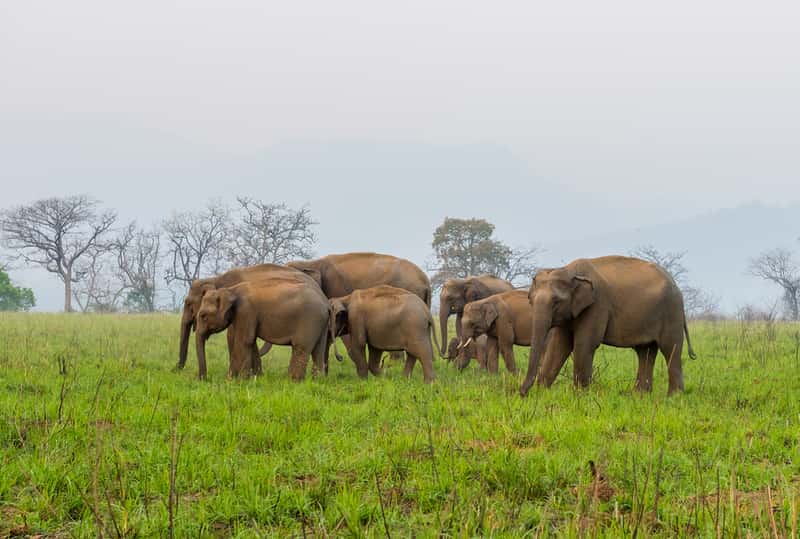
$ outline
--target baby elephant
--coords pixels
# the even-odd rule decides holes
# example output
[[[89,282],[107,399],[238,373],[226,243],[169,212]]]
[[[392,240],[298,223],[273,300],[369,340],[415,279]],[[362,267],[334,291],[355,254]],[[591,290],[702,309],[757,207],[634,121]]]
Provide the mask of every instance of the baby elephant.
[[[424,301],[411,292],[388,285],[382,285],[374,287],[356,290],[349,295],[330,300],[330,326],[333,337],[348,334],[351,340],[351,353],[359,376],[363,378],[370,372],[377,376],[381,371],[380,362],[383,351],[405,351],[407,356],[404,371],[405,376],[410,376],[417,359],[421,360],[425,382],[432,382],[435,377],[433,366],[433,351],[430,334],[436,340],[431,313]],[[369,347],[369,363],[365,359],[365,347]]]
[[[532,330],[532,314],[526,290],[514,290],[490,296],[484,299],[468,303],[465,307],[462,319],[462,338],[466,339],[464,346],[471,343],[481,335],[487,335],[487,367],[490,372],[498,372],[498,347],[503,356],[507,370],[513,373],[517,372],[516,362],[513,352],[513,345],[530,346]],[[468,360],[458,366],[463,369],[468,364]]]
[[[327,365],[329,301],[316,285],[288,278],[266,278],[261,280],[209,291],[204,296],[198,313],[196,333],[198,344],[203,344],[208,337],[227,328],[228,346],[230,360],[228,376],[237,377],[242,371],[258,365],[259,360],[256,338],[278,345],[292,345],[292,355],[289,367],[290,377],[295,380],[304,378],[309,355],[313,355],[314,363],[318,370],[325,371]],[[204,346],[197,346],[198,351],[204,350]]]
[[[483,335],[474,339],[466,345],[459,348],[460,343],[457,337],[452,338],[448,346],[448,358],[454,358],[457,366],[461,369],[465,368],[469,364],[472,359],[476,359],[482,369],[487,369],[487,337]]]

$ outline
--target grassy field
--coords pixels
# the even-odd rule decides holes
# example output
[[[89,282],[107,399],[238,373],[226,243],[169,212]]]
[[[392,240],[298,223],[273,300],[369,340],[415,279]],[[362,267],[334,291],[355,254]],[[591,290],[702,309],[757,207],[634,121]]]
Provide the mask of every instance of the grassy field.
[[[209,350],[210,381],[198,383],[194,359],[183,372],[173,372],[177,354],[178,318],[170,316],[1,315],[0,320],[0,537],[19,535],[135,537],[174,537],[473,536],[793,536],[797,534],[800,493],[800,325],[694,324],[691,329],[699,360],[685,362],[686,394],[667,399],[664,361],[659,360],[651,396],[631,392],[637,362],[633,351],[601,348],[595,363],[595,381],[588,391],[573,390],[570,365],[551,390],[534,390],[526,401],[518,397],[519,378],[505,374],[490,377],[473,366],[461,374],[442,361],[436,363],[438,381],[425,387],[418,365],[410,382],[401,377],[401,364],[388,361],[384,377],[358,380],[352,362],[332,363],[330,376],[292,384],[287,378],[287,350],[277,348],[267,358],[264,377],[245,381],[225,381],[227,361],[224,336],[212,337]],[[524,368],[527,352],[519,348],[516,361]]]

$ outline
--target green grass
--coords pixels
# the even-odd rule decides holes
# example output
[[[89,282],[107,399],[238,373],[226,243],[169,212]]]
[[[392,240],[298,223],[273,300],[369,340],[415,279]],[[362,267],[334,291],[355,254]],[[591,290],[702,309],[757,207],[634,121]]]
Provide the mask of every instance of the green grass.
[[[599,349],[595,363],[595,381],[588,391],[572,389],[570,364],[551,390],[533,390],[525,401],[517,395],[521,378],[503,373],[493,377],[472,366],[461,374],[441,360],[436,363],[438,381],[424,386],[419,365],[409,382],[401,376],[402,364],[389,361],[384,377],[359,380],[352,362],[332,363],[330,376],[289,382],[287,349],[275,349],[265,361],[265,376],[253,380],[225,381],[227,359],[224,336],[213,337],[209,349],[209,382],[197,382],[194,357],[184,372],[172,372],[177,356],[178,318],[171,316],[0,315],[0,535],[88,536],[131,537],[169,536],[170,476],[174,469],[173,524],[175,537],[354,536],[391,537],[597,535],[601,536],[752,535],[791,535],[797,529],[800,494],[800,325],[697,324],[691,329],[699,360],[685,360],[686,394],[667,399],[665,365],[658,360],[653,394],[639,395],[631,390],[637,366],[631,350]],[[526,351],[518,348],[517,362],[525,370]],[[590,472],[590,461],[596,463],[599,479]]]

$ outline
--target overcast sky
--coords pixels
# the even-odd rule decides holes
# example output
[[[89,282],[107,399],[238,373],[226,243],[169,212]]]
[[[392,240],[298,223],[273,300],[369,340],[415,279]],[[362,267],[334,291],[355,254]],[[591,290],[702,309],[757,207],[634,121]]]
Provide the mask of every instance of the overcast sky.
[[[711,1],[495,2],[264,2],[119,2],[7,1],[0,3],[0,174],[4,206],[51,195],[86,192],[117,208],[124,217],[154,220],[173,209],[191,209],[211,196],[246,194],[310,206],[322,223],[321,248],[373,247],[390,229],[376,223],[381,213],[367,214],[374,223],[360,233],[375,236],[362,242],[342,240],[356,214],[345,214],[342,204],[404,206],[415,197],[395,192],[415,189],[444,202],[405,210],[428,231],[446,215],[488,216],[517,243],[524,241],[525,207],[543,203],[570,217],[570,232],[553,229],[544,235],[577,237],[583,227],[598,227],[568,205],[572,196],[616,209],[608,226],[638,226],[649,220],[661,222],[756,201],[777,204],[800,202],[800,2]],[[397,250],[419,257],[431,239],[420,235],[418,252],[399,245]],[[452,191],[475,193],[448,206],[443,199]],[[516,218],[503,215],[507,197],[517,198]]]

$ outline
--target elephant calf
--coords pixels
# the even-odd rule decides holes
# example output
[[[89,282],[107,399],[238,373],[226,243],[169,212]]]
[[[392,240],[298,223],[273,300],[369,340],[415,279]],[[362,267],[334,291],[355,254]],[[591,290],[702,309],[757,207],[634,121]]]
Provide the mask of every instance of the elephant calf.
[[[416,295],[403,289],[387,285],[381,285],[370,288],[357,290],[348,295],[330,300],[330,330],[334,338],[345,334],[350,336],[351,354],[359,376],[363,378],[370,372],[377,376],[381,371],[380,362],[383,351],[405,351],[407,356],[404,371],[405,376],[410,376],[418,358],[422,364],[425,382],[432,382],[435,377],[433,366],[434,355],[430,335],[436,340],[431,313],[425,302]],[[365,358],[365,347],[369,347],[369,363]]]
[[[310,353],[318,370],[325,371],[327,366],[329,302],[318,286],[289,278],[275,277],[209,291],[204,296],[198,313],[196,333],[198,344],[197,348],[204,363],[204,343],[209,336],[227,328],[228,346],[230,361],[228,376],[238,376],[244,368],[257,364],[258,353],[256,338],[278,345],[292,345],[292,355],[288,371],[292,379],[299,380],[304,377]]]
[[[487,367],[490,372],[498,372],[498,348],[503,357],[507,370],[512,373],[517,373],[517,368],[513,350],[513,345],[530,346],[532,330],[532,313],[529,303],[527,290],[514,290],[490,296],[486,298],[466,304],[462,317],[461,334],[465,340],[464,345],[469,344],[482,335],[487,336]],[[468,365],[468,360],[457,365],[462,369]]]
[[[452,338],[448,346],[448,351],[447,358],[455,360],[457,366],[461,369],[465,368],[473,358],[476,360],[482,369],[487,369],[487,337],[483,335],[467,343],[462,346],[457,337]]]

